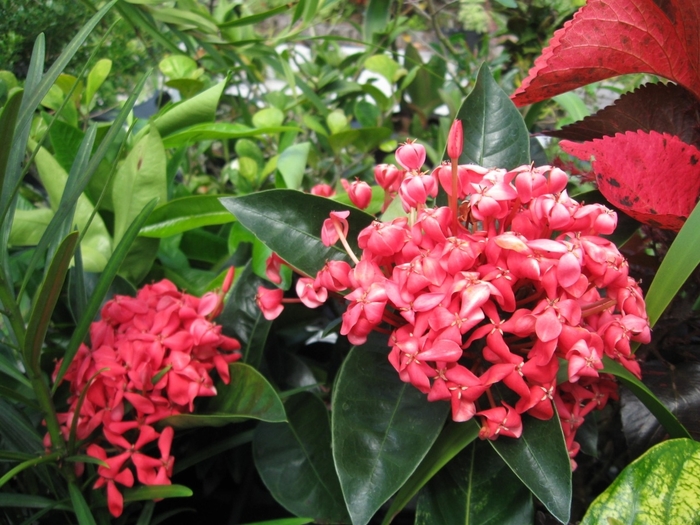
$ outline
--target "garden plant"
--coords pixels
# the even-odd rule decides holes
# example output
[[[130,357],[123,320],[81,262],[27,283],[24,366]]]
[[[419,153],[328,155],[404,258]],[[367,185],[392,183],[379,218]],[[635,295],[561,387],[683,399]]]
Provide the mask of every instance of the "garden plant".
[[[0,70],[0,517],[1,523],[172,524],[203,520],[214,523],[481,524],[700,524],[697,316],[699,296],[700,160],[700,8],[691,0],[638,0],[438,2],[300,0],[292,2],[86,0],[69,12],[84,24],[57,49],[40,33],[27,63],[17,22],[31,12],[31,1],[7,19],[14,32],[0,43],[9,63]],[[478,29],[480,42],[459,28]]]

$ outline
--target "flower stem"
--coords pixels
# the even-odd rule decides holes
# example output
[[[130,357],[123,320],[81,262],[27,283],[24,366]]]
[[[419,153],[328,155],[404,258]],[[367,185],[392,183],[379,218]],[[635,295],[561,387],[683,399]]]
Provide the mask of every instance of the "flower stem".
[[[451,181],[451,193],[448,200],[450,209],[452,214],[453,224],[453,235],[457,235],[459,226],[458,209],[457,203],[458,199],[458,159],[453,158],[451,161],[452,174]]]
[[[353,252],[347,241],[346,237],[340,224],[334,219],[332,222],[339,236],[339,238],[346,251],[355,264],[359,264],[359,261]]]

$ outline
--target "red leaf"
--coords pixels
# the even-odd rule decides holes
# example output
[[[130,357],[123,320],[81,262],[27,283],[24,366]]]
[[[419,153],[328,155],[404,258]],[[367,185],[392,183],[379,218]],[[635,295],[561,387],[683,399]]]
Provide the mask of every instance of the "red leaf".
[[[511,97],[517,106],[534,103],[597,81],[628,73],[651,73],[670,79],[684,86],[700,98],[700,74],[697,68],[700,61],[700,3],[695,0],[590,0],[575,16],[553,35],[549,45],[538,58],[521,86]]]
[[[700,194],[700,150],[666,133],[636,131],[595,140],[580,144],[569,141],[561,141],[560,145],[564,151],[585,161],[593,157],[592,165],[600,191],[612,204],[639,221],[657,227],[678,231],[694,208]]]
[[[564,127],[560,130],[543,132],[544,135],[576,141],[585,141],[626,132],[639,130],[648,132],[655,131],[676,136],[682,141],[700,148],[700,128],[697,123],[700,118],[700,101],[684,88],[676,84],[655,83],[646,85],[623,95],[613,104],[582,120]]]

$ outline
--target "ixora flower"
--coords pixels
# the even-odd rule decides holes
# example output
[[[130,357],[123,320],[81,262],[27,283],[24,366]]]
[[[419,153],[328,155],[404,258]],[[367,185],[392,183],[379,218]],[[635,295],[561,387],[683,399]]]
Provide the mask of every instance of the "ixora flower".
[[[462,126],[453,126],[448,141],[452,163],[439,166],[430,176],[418,171],[426,158],[422,145],[409,141],[395,153],[407,174],[383,165],[374,170],[383,186],[387,186],[387,173],[401,173],[403,180],[391,182],[409,216],[375,222],[359,233],[360,255],[352,253],[346,240],[348,215],[333,211],[324,225],[323,242],[328,245],[340,239],[355,265],[334,272],[337,262],[329,262],[313,279],[306,277],[297,288],[305,305],[318,306],[326,291],[348,301],[340,331],[354,344],[363,344],[372,329],[390,333],[388,359],[402,379],[426,394],[430,401],[450,401],[453,421],[466,421],[476,417],[481,420],[481,439],[521,436],[523,414],[547,420],[558,410],[572,463],[579,447],[574,438],[587,412],[602,408],[617,391],[613,377],[601,372],[604,357],[615,360],[639,377],[640,369],[631,350],[632,342],[649,343],[650,330],[641,291],[636,281],[628,275],[629,266],[615,245],[600,235],[610,234],[616,226],[616,214],[599,204],[580,204],[566,194],[567,176],[560,168],[524,166],[509,170],[457,164]],[[448,193],[448,207],[429,207],[426,202],[440,186]]]
[[[214,369],[227,385],[230,380],[228,364],[241,358],[239,341],[221,334],[221,327],[212,321],[222,310],[224,294],[229,290],[234,277],[231,267],[220,291],[207,293],[200,298],[181,292],[168,279],[144,286],[135,297],[117,295],[103,306],[100,319],[92,324],[90,330],[91,347],[81,345],[64,378],[70,385],[69,410],[58,415],[64,437],[68,439],[71,433],[86,447],[86,454],[105,463],[97,467],[95,489],[106,487],[108,508],[112,516],[119,517],[123,509],[123,497],[119,487],[132,487],[136,481],[145,485],[170,485],[174,459],[170,452],[174,434],[172,426],[157,430],[155,424],[168,416],[193,412],[196,397],[217,395],[211,373]],[[143,449],[149,444],[157,444],[158,457],[149,456]],[[52,446],[47,433],[45,446]]]

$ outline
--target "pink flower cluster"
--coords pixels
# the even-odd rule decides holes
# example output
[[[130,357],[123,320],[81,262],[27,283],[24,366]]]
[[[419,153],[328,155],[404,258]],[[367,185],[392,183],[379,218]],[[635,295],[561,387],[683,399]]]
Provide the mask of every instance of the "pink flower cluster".
[[[73,427],[77,439],[85,442],[87,454],[107,464],[98,466],[95,488],[106,486],[109,511],[115,518],[123,512],[123,497],[117,485],[132,487],[136,478],[143,485],[169,485],[174,460],[170,453],[174,430],[170,427],[157,431],[154,424],[171,415],[193,412],[196,397],[217,395],[210,372],[215,369],[226,384],[230,380],[228,364],[240,359],[239,341],[221,334],[221,327],[210,321],[221,312],[223,295],[229,289],[233,276],[232,268],[220,293],[209,292],[200,298],[178,291],[174,284],[167,280],[143,287],[135,297],[117,295],[103,306],[100,320],[92,323],[90,330],[91,346],[81,345],[65,376],[70,383],[69,411],[58,415],[64,439],[68,440]],[[156,441],[160,456],[153,457],[141,451],[144,446]],[[52,446],[47,434],[45,446]]]
[[[571,459],[580,449],[574,437],[588,411],[603,407],[610,396],[616,396],[616,382],[601,372],[603,355],[610,357],[639,377],[641,371],[631,351],[631,342],[650,342],[650,330],[640,287],[628,274],[628,264],[615,245],[600,235],[613,233],[617,220],[616,214],[600,204],[580,204],[567,195],[568,176],[559,168],[523,166],[510,170],[444,163],[429,174],[421,171],[426,152],[418,143],[408,143],[397,150],[396,158],[406,171],[387,165],[376,166],[377,180],[387,193],[398,195],[408,216],[373,223],[359,234],[360,258],[349,251],[354,267],[344,261],[329,261],[315,277],[301,277],[296,288],[302,303],[315,308],[331,293],[342,294],[349,304],[342,317],[341,332],[354,344],[363,344],[371,330],[390,331],[390,361],[403,381],[411,383],[433,401],[450,401],[454,421],[467,421],[478,415],[482,424],[480,438],[496,439],[499,435],[519,437],[522,430],[521,414],[527,413],[539,419],[550,419],[557,406]],[[348,231],[347,212],[333,212],[323,225],[322,238],[326,245],[345,240]],[[261,289],[258,302],[269,317],[280,314],[282,295]],[[439,185],[448,195],[450,207],[427,207],[427,200],[437,195]],[[513,401],[507,404],[498,394]]]

